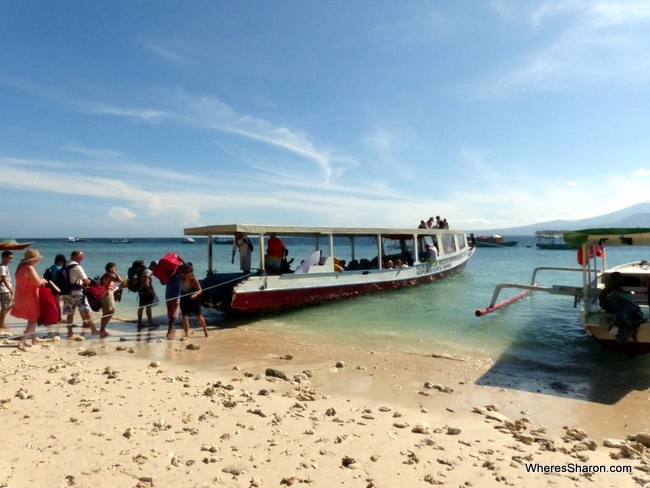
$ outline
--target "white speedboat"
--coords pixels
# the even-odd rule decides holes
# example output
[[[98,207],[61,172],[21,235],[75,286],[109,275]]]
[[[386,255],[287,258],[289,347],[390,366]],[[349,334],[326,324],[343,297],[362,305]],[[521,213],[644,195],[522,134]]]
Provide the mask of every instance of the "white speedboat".
[[[603,346],[630,356],[650,353],[650,322],[649,311],[650,261],[640,260],[612,267],[607,266],[607,248],[617,246],[650,246],[650,229],[634,228],[603,228],[568,232],[564,233],[564,241],[569,247],[576,248],[579,267],[543,267],[535,268],[530,284],[500,284],[496,288],[489,306],[476,312],[477,316],[485,315],[517,301],[532,292],[545,292],[551,294],[575,296],[574,306],[581,305],[581,323],[587,333]],[[582,273],[582,286],[555,285],[546,288],[536,283],[537,274],[546,270]],[[508,288],[524,290],[519,294],[500,302],[498,300],[501,290]]]
[[[474,250],[468,246],[466,232],[460,230],[434,229],[338,228],[229,224],[184,229],[185,236],[207,236],[208,256],[208,275],[203,282],[208,301],[223,311],[234,314],[269,312],[322,303],[346,298],[429,283],[456,274],[464,269]],[[275,233],[278,238],[307,238],[314,244],[309,256],[297,256],[304,261],[294,270],[290,270],[289,263],[283,260],[279,272],[269,266],[270,260],[259,252],[259,270],[248,275],[240,273],[216,273],[212,261],[212,240],[216,235],[233,235],[238,231],[255,243],[258,250],[267,248],[266,239]],[[428,260],[427,246],[437,246],[437,260]],[[336,256],[342,246],[346,248],[346,256],[351,256],[350,262],[345,262]],[[384,244],[389,241],[398,243],[398,248],[388,253]],[[371,250],[371,255],[361,255],[361,247]],[[375,242],[373,246],[360,246],[361,242]]]

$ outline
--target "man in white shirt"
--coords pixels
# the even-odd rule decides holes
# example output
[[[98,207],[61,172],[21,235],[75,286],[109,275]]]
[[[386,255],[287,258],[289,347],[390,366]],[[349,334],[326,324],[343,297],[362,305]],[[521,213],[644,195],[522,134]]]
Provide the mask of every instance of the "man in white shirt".
[[[75,250],[71,254],[71,259],[64,264],[64,269],[67,269],[71,288],[70,294],[61,295],[63,303],[62,312],[66,317],[66,321],[68,329],[68,338],[73,339],[79,337],[73,333],[73,321],[75,310],[79,309],[79,313],[83,320],[83,327],[90,327],[92,335],[101,335],[95,326],[91,316],[91,309],[86,298],[84,291],[84,287],[92,281],[88,278],[80,264],[84,257],[83,251]]]
[[[13,253],[6,249],[2,254],[2,260],[0,266],[0,329],[10,329],[10,327],[4,324],[5,317],[10,310],[12,306],[13,287],[12,286],[11,277],[8,269],[8,265],[13,259]]]
[[[234,263],[234,259],[237,249],[239,250],[240,260],[240,268],[244,274],[249,274],[251,267],[251,244],[248,237],[244,236],[241,232],[236,232],[235,237],[233,243],[231,263]]]

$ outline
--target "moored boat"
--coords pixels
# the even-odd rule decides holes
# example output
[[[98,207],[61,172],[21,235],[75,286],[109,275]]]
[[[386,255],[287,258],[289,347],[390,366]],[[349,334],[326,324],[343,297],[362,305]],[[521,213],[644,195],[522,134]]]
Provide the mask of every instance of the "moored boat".
[[[643,259],[611,267],[607,266],[607,247],[628,246],[650,247],[650,228],[605,228],[565,232],[563,241],[571,248],[577,249],[578,267],[535,267],[530,284],[497,284],[489,307],[476,311],[477,316],[485,315],[517,301],[533,291],[575,297],[574,306],[581,303],[581,323],[587,334],[604,347],[632,356],[650,353],[650,320],[649,311],[650,261]],[[537,274],[545,270],[564,271],[581,274],[583,286],[565,285],[540,286],[536,282]],[[499,293],[506,288],[524,290],[514,297],[498,302]]]
[[[230,224],[184,229],[185,236],[207,236],[208,250],[208,275],[202,282],[207,300],[218,309],[233,314],[245,314],[276,311],[327,302],[356,296],[429,283],[458,273],[464,269],[474,250],[468,246],[466,232],[459,230],[307,227]],[[259,256],[259,269],[251,274],[233,273],[218,273],[213,269],[211,247],[214,236],[226,234],[234,235],[238,231],[256,243],[257,249],[266,249],[266,240],[274,233],[279,239],[308,238],[313,244],[313,250],[295,270],[290,270],[286,255],[281,264],[279,272],[270,267],[271,260],[261,252]],[[427,247],[437,246],[438,252],[437,260],[428,259],[432,254]],[[386,253],[387,241],[398,242],[398,248]],[[375,243],[363,249],[373,254],[362,255],[361,241]],[[349,263],[336,256],[350,257]]]
[[[213,244],[226,245],[232,245],[234,241],[234,238],[229,236],[214,236],[213,239]]]
[[[18,242],[12,238],[0,238],[0,251],[10,250],[11,251],[24,249],[35,242]]]
[[[560,250],[575,249],[568,245],[564,240],[564,231],[538,231],[534,234],[537,238],[536,248],[544,250]]]
[[[519,241],[507,241],[500,235],[495,234],[491,236],[482,235],[484,236],[475,236],[477,247],[492,248],[509,247],[513,247],[517,245]]]

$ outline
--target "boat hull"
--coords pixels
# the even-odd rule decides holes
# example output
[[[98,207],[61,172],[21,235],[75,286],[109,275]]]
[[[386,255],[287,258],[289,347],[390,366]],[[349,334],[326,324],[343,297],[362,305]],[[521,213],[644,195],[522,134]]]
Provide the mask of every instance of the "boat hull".
[[[519,241],[515,241],[493,242],[482,242],[477,240],[477,247],[486,248],[513,247],[517,245]]]
[[[33,244],[33,242],[29,242],[25,243],[0,243],[0,251],[4,251],[8,250],[12,251],[17,250],[21,250]]]
[[[222,309],[232,314],[251,314],[265,312],[273,312],[345,299],[353,297],[400,289],[430,283],[450,276],[460,272],[465,268],[467,261],[467,257],[456,262],[426,263],[417,264],[409,268],[378,270],[336,272],[312,274],[290,274],[278,276],[253,276],[235,286],[229,304],[222,302]]]
[[[610,327],[609,323],[604,318],[599,320],[596,326],[592,320],[582,321],[587,333],[601,345],[606,348],[632,357],[650,353],[650,322],[642,323],[636,333],[635,338],[629,340],[625,342],[618,342],[615,337],[615,332]]]
[[[575,252],[575,248],[565,244],[545,244],[537,243],[536,246],[538,249],[545,250],[568,250],[573,249]]]

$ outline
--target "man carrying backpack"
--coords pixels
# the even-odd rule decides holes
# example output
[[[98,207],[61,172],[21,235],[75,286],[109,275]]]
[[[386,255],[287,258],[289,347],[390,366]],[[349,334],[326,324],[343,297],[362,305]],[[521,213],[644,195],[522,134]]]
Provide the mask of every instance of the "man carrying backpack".
[[[80,264],[84,257],[83,251],[75,250],[71,254],[71,259],[65,263],[61,271],[65,278],[66,282],[62,294],[62,298],[63,304],[62,311],[66,318],[69,339],[73,339],[79,337],[73,333],[73,321],[75,310],[78,309],[83,321],[83,327],[90,327],[92,335],[103,335],[95,326],[91,316],[91,309],[86,298],[84,291],[84,287],[92,281],[88,278]],[[69,284],[69,290],[65,289]]]
[[[160,326],[158,324],[154,324],[152,314],[152,306],[157,305],[154,301],[156,298],[152,280],[153,276],[153,271],[157,265],[157,261],[151,261],[149,267],[143,270],[140,276],[140,285],[138,290],[139,306],[137,313],[138,320],[137,323],[137,329],[139,333],[145,326],[142,321],[143,311],[145,311],[149,328],[155,328]]]

